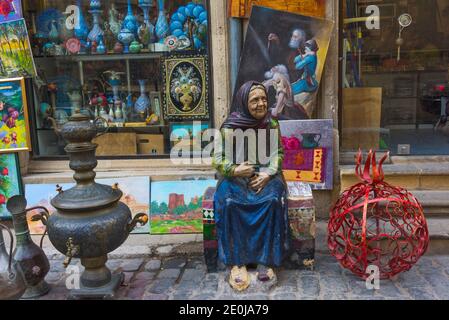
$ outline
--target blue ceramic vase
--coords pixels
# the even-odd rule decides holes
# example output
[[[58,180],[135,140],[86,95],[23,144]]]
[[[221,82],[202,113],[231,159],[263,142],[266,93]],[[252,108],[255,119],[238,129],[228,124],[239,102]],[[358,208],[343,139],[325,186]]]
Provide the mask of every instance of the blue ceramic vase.
[[[82,9],[81,0],[77,0],[77,5],[79,8],[79,21],[78,28],[76,28],[74,29],[75,35],[80,41],[86,41],[88,36],[89,32],[88,26],[83,14]]]
[[[145,87],[147,82],[147,80],[138,80],[140,88],[140,96],[137,100],[134,106],[135,113],[144,114],[150,106],[150,100],[145,91]]]
[[[131,31],[133,33],[136,38],[137,36],[138,29],[139,27],[138,22],[136,18],[133,13],[131,4],[131,0],[128,0],[128,10],[127,15],[124,20],[122,25],[122,29],[127,29]]]
[[[151,23],[150,19],[150,15],[149,13],[151,8],[153,4],[153,0],[139,0],[138,5],[141,9],[143,11],[144,17],[144,22],[147,27],[148,27],[150,34],[150,42],[154,42],[154,36],[155,26]]]
[[[170,28],[169,30],[169,25],[167,20],[165,11],[164,6],[164,0],[158,0],[158,7],[159,13],[155,28],[155,32],[157,37],[160,42],[164,40],[169,34]]]
[[[51,24],[51,29],[48,35],[49,40],[53,43],[55,44],[59,43],[59,32],[57,26],[57,21],[55,20],[53,20]]]
[[[88,36],[88,40],[92,42],[94,41],[98,43],[99,41],[99,37],[104,35],[104,31],[101,28],[101,20],[100,22],[102,12],[101,8],[101,4],[100,0],[92,0],[90,3],[90,8],[89,13],[91,13],[93,17],[93,27]]]
[[[133,33],[129,29],[125,28],[123,28],[120,32],[118,36],[118,40],[124,45],[124,53],[129,53],[129,47],[131,43],[135,40],[135,37]]]
[[[105,54],[106,52],[106,47],[104,43],[103,36],[104,35],[101,35],[98,37],[99,41],[97,48],[97,54]]]

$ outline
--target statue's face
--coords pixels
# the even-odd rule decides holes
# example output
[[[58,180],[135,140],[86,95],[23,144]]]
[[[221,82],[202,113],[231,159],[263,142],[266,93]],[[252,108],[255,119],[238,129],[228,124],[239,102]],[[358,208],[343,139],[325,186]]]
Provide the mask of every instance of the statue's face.
[[[250,113],[252,117],[258,120],[259,120],[263,119],[266,115],[268,111],[268,102],[266,94],[264,90],[259,88],[256,89],[251,91],[249,95],[248,106],[249,113]]]

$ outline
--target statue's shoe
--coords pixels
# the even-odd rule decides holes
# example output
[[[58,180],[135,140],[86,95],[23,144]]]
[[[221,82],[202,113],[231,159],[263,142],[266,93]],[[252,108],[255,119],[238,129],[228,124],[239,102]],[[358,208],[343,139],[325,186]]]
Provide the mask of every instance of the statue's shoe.
[[[235,290],[240,292],[244,291],[249,287],[250,283],[250,279],[249,275],[245,266],[240,268],[236,266],[232,268],[230,276],[229,281],[230,286]]]
[[[272,268],[269,268],[265,266],[259,265],[257,268],[257,279],[262,282],[267,282],[272,280],[275,276],[275,274]]]

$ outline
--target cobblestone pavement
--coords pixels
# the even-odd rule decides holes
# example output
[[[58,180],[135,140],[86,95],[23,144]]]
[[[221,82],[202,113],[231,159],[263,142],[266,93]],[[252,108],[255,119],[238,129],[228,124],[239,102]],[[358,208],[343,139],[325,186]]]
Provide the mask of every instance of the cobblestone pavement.
[[[365,282],[360,280],[347,271],[341,268],[333,257],[325,255],[317,255],[315,271],[285,270],[277,270],[278,282],[275,287],[262,289],[257,287],[250,287],[246,293],[242,294],[234,293],[226,282],[227,272],[221,272],[213,274],[207,274],[202,255],[194,255],[181,255],[169,257],[151,257],[128,259],[113,259],[108,261],[108,266],[115,272],[123,271],[125,275],[124,285],[118,290],[117,299],[148,300],[318,300],[341,299],[374,300],[429,300],[438,299],[449,300],[449,256],[424,256],[411,271],[402,274],[390,281],[381,281],[380,290],[374,291],[367,290]],[[51,292],[39,299],[61,300],[67,298],[68,292],[65,285],[66,275],[60,258],[50,260],[51,270],[46,279],[52,286]],[[72,265],[76,264],[75,260]]]

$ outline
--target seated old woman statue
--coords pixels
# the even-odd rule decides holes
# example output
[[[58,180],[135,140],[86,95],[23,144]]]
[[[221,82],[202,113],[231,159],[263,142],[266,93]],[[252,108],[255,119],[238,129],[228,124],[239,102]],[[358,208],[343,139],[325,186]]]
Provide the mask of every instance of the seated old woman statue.
[[[287,189],[282,174],[283,151],[280,142],[279,124],[268,111],[267,90],[262,84],[252,81],[244,84],[238,92],[235,101],[234,112],[230,115],[221,128],[222,140],[222,149],[214,154],[214,166],[221,176],[215,193],[214,207],[217,230],[219,259],[227,266],[231,268],[229,283],[236,291],[244,291],[250,286],[250,278],[247,269],[247,265],[257,265],[257,281],[267,282],[275,277],[273,268],[280,267],[289,249],[289,236],[287,198]],[[244,136],[253,138],[244,139],[245,143],[239,143],[236,132],[244,133]]]

